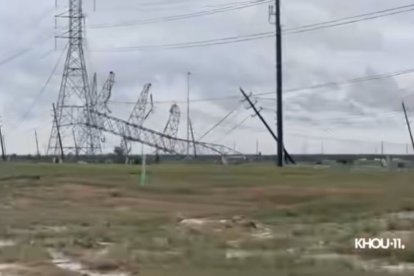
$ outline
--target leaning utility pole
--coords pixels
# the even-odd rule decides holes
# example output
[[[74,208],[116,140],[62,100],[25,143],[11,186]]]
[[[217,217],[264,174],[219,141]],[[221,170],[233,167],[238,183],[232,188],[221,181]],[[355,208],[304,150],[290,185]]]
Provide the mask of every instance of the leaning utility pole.
[[[414,141],[413,134],[411,129],[410,122],[408,117],[407,112],[404,101],[402,104],[402,105],[405,116],[406,122],[409,132],[410,137],[412,144],[414,150]]]
[[[281,15],[280,0],[275,0],[275,7],[270,7],[269,20],[271,16],[275,16],[276,45],[275,49],[276,65],[276,93],[277,127],[277,134],[278,138],[277,147],[277,163],[280,168],[284,166],[283,158],[284,150],[284,144],[283,121],[283,86],[282,49],[282,40],[281,19]]]
[[[251,107],[267,129],[272,136],[275,140],[277,142],[279,142],[279,140],[277,136],[276,136],[274,132],[266,121],[263,117],[260,112],[250,98],[245,92],[243,89],[240,89],[241,92]],[[286,158],[286,160],[290,161],[293,164],[295,164],[295,161],[287,151],[284,147],[283,150],[282,148],[283,152]],[[282,159],[282,163],[283,165],[283,161]]]
[[[37,153],[37,157],[40,157],[39,143],[38,140],[37,130],[35,130],[35,137],[36,147]]]
[[[56,36],[56,38],[63,38],[68,40],[68,45],[67,56],[63,73],[56,109],[56,115],[49,140],[47,154],[57,155],[61,150],[61,142],[64,151],[71,152],[78,149],[83,151],[86,155],[94,155],[102,152],[101,139],[99,130],[91,129],[88,125],[97,123],[91,110],[95,108],[94,104],[95,100],[90,87],[84,54],[83,46],[84,34],[84,16],[82,6],[82,0],[69,0],[69,11],[56,17],[68,19],[68,23],[69,29],[62,36]],[[72,130],[75,131],[77,140],[75,144],[72,140]],[[58,126],[60,126],[60,140],[58,133]],[[76,107],[82,107],[81,109]]]
[[[6,161],[5,151],[4,142],[4,135],[3,137],[1,126],[0,127],[0,140],[2,152],[2,157],[3,161]]]

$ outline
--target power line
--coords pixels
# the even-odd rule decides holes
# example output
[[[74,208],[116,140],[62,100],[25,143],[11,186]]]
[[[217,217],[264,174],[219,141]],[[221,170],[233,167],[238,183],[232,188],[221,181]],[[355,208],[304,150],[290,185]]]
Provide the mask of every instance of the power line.
[[[345,85],[349,84],[350,85],[359,83],[379,80],[403,75],[412,74],[414,73],[414,68],[406,69],[387,73],[377,74],[362,77],[358,77],[345,80],[341,81],[336,81],[321,83],[313,85],[299,87],[295,88],[285,89],[286,92],[297,92],[309,90],[315,90],[327,87],[332,87]],[[221,101],[240,100],[243,98],[240,96],[229,96],[225,97],[214,97],[198,99],[194,99],[189,102],[196,103],[210,102],[217,101]],[[275,93],[273,92],[265,92],[263,93],[258,93],[251,95],[254,97],[263,100],[268,100],[274,101],[274,98],[264,98],[259,96],[272,95]],[[166,100],[164,101],[154,101],[155,104],[187,103],[186,101]],[[113,104],[128,105],[132,105],[136,103],[127,101],[109,101],[109,103]]]
[[[410,5],[405,5],[367,13],[351,16],[341,18],[322,22],[285,29],[285,33],[293,34],[294,33],[298,33],[333,27],[355,23],[362,21],[372,20],[377,18],[386,17],[403,13],[414,11],[414,4],[408,4]],[[115,24],[107,24],[93,25],[89,28],[95,29],[125,27],[148,24],[167,22],[186,19],[214,14],[224,12],[232,11],[247,8],[258,5],[269,3],[273,2],[269,0],[256,0],[258,1],[241,2],[237,2],[232,5],[205,11],[162,17],[137,21],[133,21]]]
[[[382,142],[380,141],[369,141],[360,139],[350,138],[339,138],[333,137],[319,136],[306,134],[293,132],[288,132],[287,135],[293,137],[300,137],[314,139],[318,139],[337,141],[342,142],[353,143],[357,142],[358,143],[369,143],[369,144],[373,143],[377,143]],[[387,141],[382,141],[388,144],[399,145],[406,145],[406,143],[402,143]]]
[[[263,32],[261,33],[251,34],[247,35],[226,37],[215,39],[195,41],[179,43],[161,44],[145,45],[137,46],[115,47],[104,49],[100,49],[90,50],[93,52],[121,52],[144,51],[171,50],[176,49],[180,49],[195,48],[212,46],[219,45],[231,44],[249,41],[261,39],[271,38],[275,36],[273,32]]]
[[[198,3],[194,1],[180,1],[174,0],[176,1],[164,1],[160,2],[142,3],[138,3],[139,7],[131,6],[132,5],[124,6],[108,7],[111,11],[115,10],[119,11],[120,10],[136,11],[149,12],[158,11],[156,12],[165,11],[169,11],[175,9],[179,9],[181,10],[189,6],[182,6],[184,5],[193,4],[197,4],[202,1],[197,1]],[[212,4],[205,3],[199,8],[219,8],[232,7],[236,5],[248,4],[252,2],[252,0],[244,1],[230,2],[222,4]],[[99,9],[102,10],[101,6]]]
[[[226,120],[234,113],[239,109],[239,106],[238,106],[233,110],[231,111],[218,122],[213,126],[198,139],[198,141],[202,141],[202,139],[206,137],[209,134],[215,129],[219,126]]]
[[[11,56],[6,57],[1,60],[0,61],[0,66],[4,65],[26,54],[27,53],[33,49],[24,49],[17,52],[10,55]]]
[[[414,11],[414,4],[409,4],[411,5],[400,6],[392,8],[377,11],[358,15],[345,17],[337,19],[307,25],[303,25],[298,27],[285,29],[285,33],[290,34],[299,33],[328,28],[356,23],[363,21],[367,21],[399,14]]]
[[[180,20],[197,17],[204,16],[232,11],[248,8],[259,5],[260,5],[272,2],[269,0],[256,0],[254,1],[246,2],[243,4],[237,4],[233,6],[225,7],[221,8],[217,8],[209,10],[177,15],[149,19],[143,20],[126,22],[115,24],[108,24],[92,25],[90,28],[94,29],[111,28],[127,27],[132,26],[149,24],[167,22],[175,21]]]
[[[36,103],[46,90],[51,80],[56,72],[62,58],[63,57],[67,47],[68,47],[68,43],[63,50],[58,58],[56,63],[52,70],[51,74],[48,77],[45,83],[39,92],[33,100],[31,104],[26,110],[26,111],[20,119],[19,123],[16,128],[19,128],[22,122],[24,122],[30,114],[32,110]]]
[[[121,47],[116,47],[105,49],[92,50],[95,52],[116,52],[145,51],[181,49],[212,46],[237,43],[255,40],[270,38],[275,36],[275,32],[262,32],[253,34],[237,36],[233,36],[207,40],[195,41],[179,43],[163,44]],[[332,20],[286,29],[283,32],[284,35],[296,34],[345,25],[351,24],[393,15],[414,11],[414,4],[412,4],[369,13]]]
[[[252,115],[249,115],[241,121],[232,128],[225,133],[225,137],[226,136],[230,134],[234,131],[241,127],[245,123],[251,118],[252,118]]]
[[[288,89],[284,90],[287,92],[297,92],[307,90],[311,90],[323,88],[328,87],[340,86],[342,85],[353,84],[370,81],[383,79],[390,78],[397,76],[405,75],[414,73],[414,68],[411,68],[403,70],[387,73],[371,75],[363,77],[359,77],[341,81],[333,82],[329,82],[321,83],[313,85],[301,87]],[[273,94],[275,93],[272,92],[268,93],[262,93],[256,94],[256,96]]]

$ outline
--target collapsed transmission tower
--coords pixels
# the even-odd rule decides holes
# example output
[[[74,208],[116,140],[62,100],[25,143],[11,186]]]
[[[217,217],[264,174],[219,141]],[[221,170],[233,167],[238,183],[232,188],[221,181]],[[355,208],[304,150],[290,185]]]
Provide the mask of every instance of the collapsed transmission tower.
[[[89,155],[93,155],[102,152],[101,143],[100,131],[89,127],[88,124],[96,124],[96,118],[92,110],[96,99],[91,90],[89,83],[83,47],[84,25],[84,16],[82,8],[82,0],[69,0],[69,11],[57,17],[68,18],[69,29],[64,35],[56,37],[68,39],[68,45],[67,56],[64,69],[56,108],[56,119],[53,124],[48,146],[48,154],[57,155],[60,151],[58,139],[58,129],[60,129],[63,147],[63,151],[66,153],[77,151]],[[71,107],[82,107],[74,109]],[[75,138],[71,138],[73,133]]]
[[[112,95],[112,91],[115,83],[115,73],[111,71],[100,92],[98,92],[97,83],[97,75],[95,72],[93,79],[91,91],[92,107],[93,110],[105,113],[112,113],[112,112],[108,106],[109,101]]]
[[[83,122],[89,127],[96,129],[119,136],[129,141],[133,141],[138,142],[164,152],[185,156],[186,154],[188,142],[193,143],[196,150],[200,155],[210,155],[231,156],[235,156],[245,158],[245,156],[239,152],[228,147],[222,145],[207,143],[196,141],[189,141],[185,139],[176,138],[154,130],[128,122],[106,114],[94,111],[90,111],[99,120],[87,122]],[[176,143],[174,149],[168,148],[168,144]]]
[[[96,99],[93,103],[95,108],[93,109],[98,111],[111,113],[111,111],[108,106],[108,103],[112,95],[112,90],[114,86],[115,82],[115,73],[111,71],[105,83],[104,84],[100,93],[96,93],[96,95],[93,95],[93,99]]]
[[[179,127],[181,114],[179,106],[177,104],[173,104],[170,109],[170,115],[166,125],[164,129],[163,134],[168,137],[177,138]],[[167,141],[166,146],[168,148],[174,151],[175,147],[177,141],[171,139]]]
[[[149,117],[153,110],[153,104],[152,95],[150,95],[150,90],[152,85],[150,83],[146,84],[141,92],[139,97],[129,117],[128,122],[129,123],[139,126],[143,126],[144,122]],[[121,142],[121,147],[124,153],[129,154],[131,150],[131,147],[129,142],[126,138],[130,133],[125,133],[124,137]],[[150,103],[150,109],[147,108]]]
[[[97,83],[98,83],[97,79],[97,75],[95,72],[93,79],[91,91],[92,98],[92,109],[99,112],[108,113],[112,113],[112,112],[108,106],[108,103],[112,95],[112,90],[114,86],[115,82],[115,73],[111,71],[100,92],[98,93]],[[105,138],[104,134],[100,131],[99,130],[95,130],[95,131],[99,131],[99,137],[101,137],[101,142],[105,142]],[[99,120],[99,117],[94,119]]]

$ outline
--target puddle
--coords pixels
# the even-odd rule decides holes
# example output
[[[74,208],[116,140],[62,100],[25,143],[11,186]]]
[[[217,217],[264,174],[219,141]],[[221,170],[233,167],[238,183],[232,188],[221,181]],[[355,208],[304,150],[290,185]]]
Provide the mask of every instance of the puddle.
[[[53,250],[49,250],[49,254],[51,255],[52,259],[52,263],[59,268],[66,271],[77,273],[84,276],[128,276],[128,274],[120,272],[114,272],[108,273],[93,271],[89,270],[86,268],[80,263],[73,260],[72,260],[60,252],[55,251]]]

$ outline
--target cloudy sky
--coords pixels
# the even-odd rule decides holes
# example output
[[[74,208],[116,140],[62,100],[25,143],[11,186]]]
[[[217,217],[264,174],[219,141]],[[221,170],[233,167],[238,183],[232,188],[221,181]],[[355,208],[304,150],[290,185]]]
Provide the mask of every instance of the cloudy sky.
[[[111,70],[115,71],[117,78],[111,101],[111,108],[115,116],[126,119],[144,84],[153,83],[152,94],[156,102],[155,112],[145,124],[149,128],[162,130],[167,120],[170,105],[176,101],[180,106],[183,116],[179,136],[186,137],[185,125],[186,73],[191,71],[191,112],[196,138],[200,136],[231,111],[236,110],[221,126],[204,139],[208,142],[218,142],[248,153],[256,152],[256,140],[262,152],[272,154],[277,150],[275,144],[256,117],[249,118],[236,130],[228,132],[253,113],[241,99],[238,87],[256,94],[266,93],[255,99],[271,125],[275,125],[275,77],[274,38],[270,37],[241,42],[188,48],[167,49],[159,45],[211,40],[269,32],[275,30],[268,20],[268,1],[252,5],[256,0],[97,0],[97,10],[93,11],[92,0],[83,0],[87,26],[85,51],[89,75],[96,71],[101,86]],[[409,140],[400,101],[405,100],[412,119],[414,117],[414,73],[350,84],[343,81],[361,77],[392,73],[414,68],[413,10],[396,14],[334,27],[295,33],[285,32],[284,44],[286,144],[289,151],[295,153],[378,153],[383,140],[386,153],[406,153]],[[57,100],[63,65],[65,40],[58,40],[56,51],[53,36],[66,28],[65,20],[58,20],[56,31],[54,15],[65,11],[68,0],[60,0],[56,10],[54,0],[14,0],[7,3],[0,11],[0,32],[2,40],[0,48],[0,113],[9,153],[35,153],[34,129],[38,131],[42,153],[46,150],[51,127],[51,104]],[[413,4],[414,1],[400,0],[282,0],[283,27],[286,31],[308,25]],[[104,150],[110,152],[119,140],[108,135]],[[330,82],[343,83],[315,89],[296,89]],[[233,97],[227,100],[201,101],[197,99]],[[43,89],[57,62],[58,66],[45,89]],[[183,20],[165,20],[182,16]],[[207,11],[208,15],[192,16]],[[226,12],[212,12],[228,8]]]

